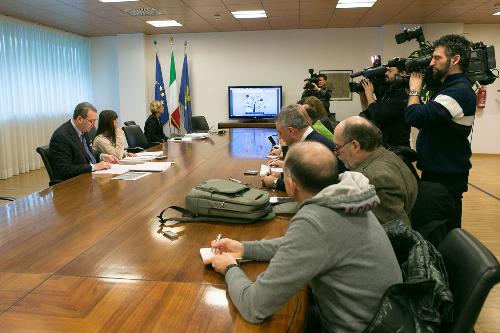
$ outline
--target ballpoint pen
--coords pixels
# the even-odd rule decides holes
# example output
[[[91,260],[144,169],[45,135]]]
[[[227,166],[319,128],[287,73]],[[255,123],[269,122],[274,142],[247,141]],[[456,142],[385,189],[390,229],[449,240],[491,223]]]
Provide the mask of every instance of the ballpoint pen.
[[[220,241],[221,237],[221,233],[219,233],[216,237],[215,243],[216,242]],[[212,252],[215,252],[215,248],[212,247]]]

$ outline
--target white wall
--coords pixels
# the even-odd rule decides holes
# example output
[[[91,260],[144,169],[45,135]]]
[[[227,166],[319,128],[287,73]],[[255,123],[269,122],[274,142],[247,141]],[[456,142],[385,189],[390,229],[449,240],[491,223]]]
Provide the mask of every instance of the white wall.
[[[219,122],[228,120],[227,85],[283,85],[283,105],[296,102],[300,98],[304,78],[308,76],[307,68],[344,70],[349,69],[357,71],[369,66],[369,57],[374,54],[382,54],[384,62],[395,56],[407,57],[411,51],[418,48],[417,42],[413,41],[399,45],[395,43],[394,35],[401,31],[402,26],[392,25],[376,28],[297,30],[182,34],[174,35],[174,49],[178,86],[180,82],[185,39],[188,41],[188,51],[193,115],[205,115],[211,127]],[[121,35],[117,37],[103,37],[104,42],[97,42],[98,38],[93,38],[93,60],[100,62],[119,63],[119,92],[117,97],[102,97],[113,92],[97,89],[93,93],[96,101],[119,100],[123,120],[132,119],[143,125],[147,112],[147,105],[154,97],[155,64],[153,40],[158,41],[158,52],[166,86],[169,78],[170,56],[169,35],[144,36],[140,35]],[[498,81],[489,87],[487,108],[476,121],[472,152],[491,153],[500,153],[498,137],[491,141],[491,132],[500,136],[498,129],[499,104]],[[482,40],[487,43],[495,45],[500,51],[498,27],[493,25],[428,24],[423,26],[425,37],[430,41],[449,33],[469,33],[468,37],[474,41]],[[332,101],[332,108],[340,120],[358,113],[360,109],[358,96],[354,95],[352,101]],[[96,71],[94,81],[114,81],[104,75],[113,75],[109,72]],[[111,57],[109,38],[116,38],[117,55],[118,59]]]

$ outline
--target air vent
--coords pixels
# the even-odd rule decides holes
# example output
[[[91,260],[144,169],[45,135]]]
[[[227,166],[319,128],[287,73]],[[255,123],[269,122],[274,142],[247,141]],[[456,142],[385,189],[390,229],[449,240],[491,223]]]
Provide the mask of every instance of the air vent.
[[[155,8],[134,8],[132,9],[125,9],[121,10],[132,16],[158,16],[163,14]]]

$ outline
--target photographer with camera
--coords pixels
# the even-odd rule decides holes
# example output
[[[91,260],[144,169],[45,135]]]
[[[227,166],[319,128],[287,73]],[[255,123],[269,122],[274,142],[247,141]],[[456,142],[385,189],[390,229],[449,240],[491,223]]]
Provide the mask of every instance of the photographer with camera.
[[[396,75],[400,75],[397,67],[387,67],[385,74],[385,80],[386,84],[381,97],[375,100],[375,88],[371,81],[367,79],[361,81],[364,90],[359,93],[362,110],[361,116],[373,122],[382,131],[382,144],[387,148],[406,147],[410,148],[410,126],[406,123],[403,112],[406,106],[408,99],[406,89],[402,86],[394,83]]]
[[[446,35],[437,40],[434,44],[434,52],[429,66],[432,70],[433,76],[441,81],[441,86],[425,104],[421,103],[420,99],[423,83],[423,77],[421,73],[412,73],[409,82],[409,91],[408,105],[404,112],[407,123],[419,129],[417,141],[417,167],[422,171],[421,180],[440,183],[450,192],[456,212],[457,220],[453,225],[448,226],[448,229],[461,226],[462,194],[467,191],[468,174],[471,167],[471,149],[468,137],[471,132],[476,108],[476,98],[465,72],[469,64],[471,43],[461,35]]]
[[[330,113],[330,99],[332,95],[332,90],[327,88],[327,81],[328,79],[326,74],[314,74],[313,70],[310,69],[311,77],[305,80],[307,82],[304,87],[304,91],[301,97],[303,99],[310,96],[314,96],[318,98],[322,103],[327,112]]]

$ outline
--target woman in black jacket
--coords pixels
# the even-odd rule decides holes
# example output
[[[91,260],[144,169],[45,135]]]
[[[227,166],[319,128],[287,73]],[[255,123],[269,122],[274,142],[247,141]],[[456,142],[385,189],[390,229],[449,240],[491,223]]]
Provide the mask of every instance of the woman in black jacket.
[[[150,103],[150,108],[151,114],[148,118],[145,123],[144,129],[145,135],[150,144],[167,141],[168,137],[163,133],[163,127],[160,122],[160,117],[163,112],[163,106],[161,101],[156,100]]]

